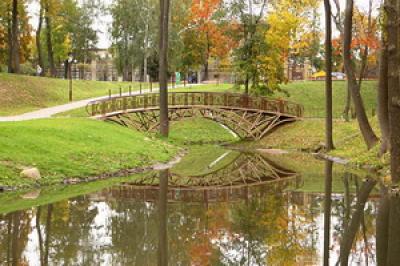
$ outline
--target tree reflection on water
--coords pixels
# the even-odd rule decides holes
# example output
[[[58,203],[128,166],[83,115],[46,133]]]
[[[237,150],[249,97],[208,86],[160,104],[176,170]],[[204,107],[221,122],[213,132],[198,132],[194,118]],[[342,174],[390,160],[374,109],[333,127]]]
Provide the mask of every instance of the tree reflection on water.
[[[157,172],[159,183],[143,187],[127,183],[90,194],[0,216],[0,261],[7,265],[132,265],[312,265],[332,264],[350,265],[354,263],[365,265],[399,265],[399,204],[396,190],[389,189],[372,178],[361,179],[351,174],[345,174],[338,178],[343,185],[343,191],[338,193],[331,184],[336,177],[333,166],[326,163],[326,193],[307,193],[299,191],[298,178],[278,179],[272,182],[231,187],[227,186],[190,188],[171,185],[169,181],[173,173],[167,171]]]

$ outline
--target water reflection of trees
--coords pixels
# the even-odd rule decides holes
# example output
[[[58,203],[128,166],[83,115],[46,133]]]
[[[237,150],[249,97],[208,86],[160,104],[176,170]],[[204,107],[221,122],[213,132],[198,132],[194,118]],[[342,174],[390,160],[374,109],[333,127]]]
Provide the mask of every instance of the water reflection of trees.
[[[334,235],[330,253],[334,252],[336,247],[340,247],[336,265],[352,265],[356,263],[363,265],[400,265],[400,198],[397,189],[393,189],[389,188],[383,184],[379,183],[379,195],[376,189],[378,182],[376,178],[367,177],[362,180],[347,173],[343,179],[345,189],[343,198],[338,201],[332,200],[332,213],[329,217],[333,220],[338,218],[339,222],[337,226],[329,227],[325,227],[325,233],[329,233],[328,229],[333,229],[332,235]],[[354,188],[353,194],[350,187],[352,183]],[[326,259],[324,265],[329,265]],[[380,198],[378,204],[376,198]],[[330,211],[325,209],[326,214]]]
[[[2,217],[0,216],[1,223],[0,224],[0,261],[7,262],[7,265],[22,265],[27,264],[27,258],[23,254],[24,249],[28,241],[28,235],[30,231],[31,216],[31,212],[24,212],[18,211],[11,214],[6,215]]]
[[[141,199],[127,186],[120,186],[107,189],[101,192],[28,210],[0,216],[0,261],[11,264],[26,264],[27,260],[40,261],[40,265],[74,265],[91,264],[156,265],[160,248],[164,246],[169,265],[297,265],[301,264],[314,265],[319,264],[322,246],[318,232],[321,227],[322,215],[323,195],[287,191],[289,183],[283,181],[251,188],[233,201],[176,201],[176,197],[165,195],[163,203],[168,202],[168,212],[161,213],[160,197],[150,201]],[[363,180],[347,173],[343,178],[344,190],[343,196],[332,192],[330,212],[332,236],[329,248],[332,265],[340,258],[340,264],[347,265],[352,263],[388,265],[399,265],[400,228],[399,201],[396,190],[390,189],[370,178]],[[168,232],[166,245],[160,242],[160,232]],[[378,206],[375,199],[378,191],[381,195]]]
[[[344,191],[342,197],[338,197],[329,193],[329,187],[332,188],[332,167],[326,166],[325,186],[327,189],[325,196],[325,215],[324,238],[325,245],[324,248],[324,265],[328,265],[336,260],[336,264],[347,265],[354,263],[361,263],[367,265],[370,263],[375,264],[375,234],[374,225],[376,214],[376,201],[371,198],[371,194],[377,182],[375,178],[366,178],[363,180],[351,174],[346,173],[343,178]],[[330,224],[333,219],[335,222],[331,227]]]

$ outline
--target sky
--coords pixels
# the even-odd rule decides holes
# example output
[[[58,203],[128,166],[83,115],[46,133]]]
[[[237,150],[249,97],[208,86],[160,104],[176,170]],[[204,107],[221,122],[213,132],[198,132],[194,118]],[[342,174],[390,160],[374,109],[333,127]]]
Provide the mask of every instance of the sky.
[[[98,48],[108,48],[111,44],[110,36],[108,32],[108,28],[112,21],[111,15],[107,14],[97,19],[94,24],[94,28],[98,31],[99,42],[98,43]],[[39,7],[37,1],[32,1],[29,5],[29,11],[31,18],[31,23],[33,26],[35,29],[37,24],[37,18],[39,11]],[[359,7],[364,10],[368,10],[368,0],[354,0],[355,4]],[[322,3],[320,10],[321,18],[321,27],[323,28],[325,24],[324,19],[324,9]],[[375,4],[373,4],[375,12],[379,12],[378,11],[379,4],[381,0],[373,0]],[[114,0],[101,0],[105,5],[109,6]],[[339,0],[343,10],[345,5],[345,0]],[[181,1],[179,0],[170,0],[173,1]]]

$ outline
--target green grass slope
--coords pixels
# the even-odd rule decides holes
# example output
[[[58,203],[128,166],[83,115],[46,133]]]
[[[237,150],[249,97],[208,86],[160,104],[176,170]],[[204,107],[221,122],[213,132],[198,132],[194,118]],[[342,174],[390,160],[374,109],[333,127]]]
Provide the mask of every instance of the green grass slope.
[[[165,162],[172,158],[177,151],[174,147],[160,140],[147,138],[144,134],[122,127],[103,122],[87,119],[72,118],[68,119],[49,119],[21,122],[0,123],[0,185],[7,186],[32,185],[33,182],[19,177],[20,170],[26,167],[36,167],[40,170],[42,175],[41,184],[49,184],[56,183],[68,177],[86,177],[90,175],[113,172],[118,170],[148,165],[160,161]]]
[[[325,117],[325,85],[324,81],[308,81],[306,82],[295,82],[286,84],[281,86],[283,90],[287,91],[289,93],[289,97],[283,93],[276,93],[273,97],[280,97],[303,105],[305,109],[305,116],[312,117]],[[347,86],[345,81],[335,81],[333,84],[333,113],[335,118],[341,118],[345,103]],[[376,108],[376,91],[377,81],[364,81],[361,90],[367,114],[371,115]]]
[[[0,73],[0,116],[20,114],[42,108],[63,104],[68,102],[68,81],[61,79],[38,77]],[[73,100],[79,100],[94,97],[107,95],[109,90],[114,94],[119,93],[119,88],[121,85],[125,92],[129,90],[128,87],[133,83],[125,82],[111,82],[91,81],[73,80]],[[138,84],[134,84],[133,90],[139,90]]]

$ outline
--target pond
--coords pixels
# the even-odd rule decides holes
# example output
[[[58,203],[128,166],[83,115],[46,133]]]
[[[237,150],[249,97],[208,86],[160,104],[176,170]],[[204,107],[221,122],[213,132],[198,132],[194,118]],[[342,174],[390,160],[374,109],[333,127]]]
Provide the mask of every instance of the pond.
[[[211,146],[200,148],[188,156],[174,168],[140,175],[102,184],[91,184],[90,188],[80,185],[0,196],[0,251],[0,265],[231,265],[322,265],[326,259],[333,265],[340,261],[344,265],[374,265],[387,259],[397,262],[396,250],[399,240],[391,236],[400,230],[392,226],[400,220],[392,203],[399,201],[371,176],[351,173],[344,167],[317,160],[311,157],[288,154],[283,155],[259,153],[247,153]]]

